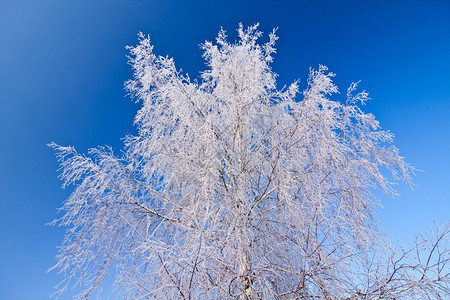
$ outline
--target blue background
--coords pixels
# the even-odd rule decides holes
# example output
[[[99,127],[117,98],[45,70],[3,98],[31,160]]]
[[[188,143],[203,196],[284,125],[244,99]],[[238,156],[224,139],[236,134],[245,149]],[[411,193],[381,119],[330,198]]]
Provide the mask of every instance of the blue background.
[[[280,38],[273,68],[279,75],[279,87],[299,77],[304,88],[309,66],[327,65],[337,76],[335,80],[342,93],[335,99],[344,99],[346,89],[351,82],[361,80],[360,88],[368,91],[373,99],[363,110],[375,114],[383,129],[388,129],[396,134],[396,144],[409,163],[426,172],[417,172],[415,192],[405,185],[398,185],[401,196],[393,199],[380,195],[384,208],[378,211],[383,230],[392,236],[393,242],[411,245],[417,231],[433,229],[433,219],[439,224],[449,222],[450,202],[450,1],[444,1],[154,1],[0,1],[0,299],[46,299],[53,292],[53,288],[63,277],[54,272],[44,272],[56,262],[57,246],[62,240],[65,228],[44,226],[58,216],[56,210],[70,193],[70,189],[62,190],[57,175],[58,165],[53,152],[45,145],[51,141],[64,145],[73,145],[81,152],[98,145],[111,145],[118,153],[122,145],[121,137],[134,132],[133,118],[139,106],[126,97],[123,84],[132,74],[127,62],[125,45],[136,45],[138,31],[151,35],[156,54],[174,56],[177,66],[195,78],[204,67],[199,44],[215,38],[221,26],[228,31],[231,40],[235,39],[238,23],[242,21],[245,26],[260,22],[260,29],[266,33],[277,26]],[[61,298],[71,298],[71,292]]]

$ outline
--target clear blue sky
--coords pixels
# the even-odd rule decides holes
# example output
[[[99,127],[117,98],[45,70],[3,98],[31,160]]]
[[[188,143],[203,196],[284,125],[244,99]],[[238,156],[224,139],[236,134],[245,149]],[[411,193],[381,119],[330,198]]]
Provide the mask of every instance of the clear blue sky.
[[[55,262],[56,246],[63,240],[64,228],[43,226],[58,216],[56,210],[70,193],[70,189],[62,190],[57,175],[58,165],[52,151],[45,144],[51,141],[74,146],[81,152],[99,145],[110,145],[118,152],[122,146],[121,138],[135,131],[132,122],[138,106],[127,98],[122,83],[131,77],[131,72],[127,63],[125,46],[136,44],[138,30],[150,35],[157,53],[174,57],[178,66],[195,78],[204,67],[198,44],[214,38],[222,25],[233,39],[239,22],[249,25],[259,21],[265,33],[277,26],[280,38],[273,68],[279,75],[279,86],[300,78],[305,85],[309,67],[324,63],[337,75],[336,82],[343,92],[352,81],[362,80],[360,87],[368,91],[373,99],[364,109],[375,114],[383,128],[395,133],[397,146],[411,164],[426,172],[417,173],[415,193],[402,184],[398,187],[402,195],[395,199],[382,199],[385,208],[378,213],[384,230],[405,244],[410,244],[418,230],[433,228],[433,219],[442,224],[450,220],[450,5],[449,0],[429,1],[241,1],[122,1],[0,1],[0,279],[0,299],[46,299],[61,278],[54,272],[44,274]]]

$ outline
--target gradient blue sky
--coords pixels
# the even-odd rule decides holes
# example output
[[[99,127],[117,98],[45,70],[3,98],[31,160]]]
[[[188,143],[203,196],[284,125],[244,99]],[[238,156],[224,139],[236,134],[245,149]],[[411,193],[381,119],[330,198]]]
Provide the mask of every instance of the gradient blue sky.
[[[139,106],[126,97],[122,84],[132,75],[127,63],[125,45],[136,45],[138,30],[150,35],[157,54],[173,56],[178,66],[195,78],[204,67],[199,44],[206,40],[213,40],[222,25],[233,40],[236,36],[236,29],[239,22],[249,25],[259,21],[265,33],[277,26],[280,38],[273,68],[279,75],[279,87],[300,77],[303,88],[310,66],[326,65],[337,75],[335,81],[343,92],[352,81],[362,80],[360,87],[368,91],[373,99],[363,110],[375,113],[383,128],[395,132],[397,145],[410,164],[426,172],[417,172],[415,193],[406,185],[399,185],[401,196],[392,200],[380,195],[385,208],[378,212],[383,228],[395,240],[410,245],[418,231],[433,229],[433,219],[442,224],[450,220],[450,1],[241,1],[110,1],[0,1],[0,299],[46,299],[62,277],[53,272],[44,272],[55,263],[56,247],[63,239],[64,229],[44,225],[58,216],[56,210],[70,193],[70,189],[62,190],[57,174],[58,165],[53,153],[45,144],[51,141],[74,146],[81,152],[99,145],[110,145],[118,152],[122,146],[121,138],[135,130],[131,122]],[[61,298],[70,299],[70,293]]]

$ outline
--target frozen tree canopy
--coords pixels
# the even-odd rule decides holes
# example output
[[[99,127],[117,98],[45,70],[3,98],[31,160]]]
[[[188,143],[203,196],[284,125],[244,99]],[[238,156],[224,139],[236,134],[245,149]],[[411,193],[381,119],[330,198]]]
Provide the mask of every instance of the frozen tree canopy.
[[[346,101],[332,100],[338,90],[332,81],[334,75],[324,66],[310,71],[306,89],[300,92],[297,81],[282,89],[276,87],[276,77],[271,68],[277,37],[273,31],[262,45],[257,25],[245,29],[240,24],[237,43],[228,43],[225,31],[220,31],[215,43],[205,42],[202,46],[207,67],[198,80],[192,80],[178,69],[171,58],[155,55],[149,38],[141,34],[137,47],[130,47],[130,63],[134,71],[133,79],[126,83],[126,90],[143,105],[136,115],[137,136],[126,136],[123,154],[117,157],[109,148],[91,149],[88,155],[78,154],[74,148],[52,144],[61,163],[61,177],[65,186],[75,184],[75,189],[62,208],[63,216],[54,222],[68,227],[55,268],[65,274],[66,279],[59,288],[63,291],[73,284],[82,287],[81,298],[101,289],[105,277],[113,276],[117,293],[125,298],[174,299],[301,299],[387,299],[415,297],[446,298],[449,294],[447,227],[431,236],[418,236],[416,250],[390,249],[379,232],[372,212],[379,205],[372,192],[377,189],[389,194],[395,193],[393,186],[398,180],[410,183],[411,169],[392,144],[393,134],[382,130],[373,115],[363,112],[360,107],[369,98],[365,91],[357,93],[356,83],[348,87]]]

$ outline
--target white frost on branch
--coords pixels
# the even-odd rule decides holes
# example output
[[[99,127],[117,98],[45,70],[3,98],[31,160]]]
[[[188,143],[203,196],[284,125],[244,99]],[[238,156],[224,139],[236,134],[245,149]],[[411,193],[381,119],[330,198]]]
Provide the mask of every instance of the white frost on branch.
[[[419,239],[413,252],[385,247],[373,215],[378,203],[372,193],[374,189],[395,194],[393,186],[398,179],[409,183],[412,170],[391,144],[394,135],[381,129],[373,115],[364,113],[359,106],[370,98],[365,91],[354,95],[357,83],[353,83],[347,91],[347,101],[343,103],[330,98],[339,91],[332,81],[333,74],[324,66],[310,72],[306,90],[299,92],[298,81],[279,91],[276,86],[276,76],[270,68],[277,38],[274,30],[265,44],[257,42],[262,34],[257,25],[245,28],[240,24],[237,43],[229,43],[224,30],[220,31],[215,43],[205,42],[202,46],[207,67],[198,82],[181,73],[171,58],[155,55],[149,38],[140,33],[138,46],[129,48],[134,77],[125,84],[131,96],[143,104],[135,119],[139,134],[126,137],[124,154],[117,158],[109,148],[91,149],[88,156],[80,155],[72,148],[52,144],[61,163],[63,186],[74,184],[75,189],[62,208],[64,215],[55,222],[68,228],[55,268],[68,278],[60,287],[63,292],[71,280],[85,288],[80,298],[101,289],[103,280],[113,273],[117,293],[126,298],[187,299],[207,298],[274,299],[391,299],[416,295],[444,300],[449,295],[448,226],[436,236]],[[384,170],[391,170],[393,181],[388,180]]]

